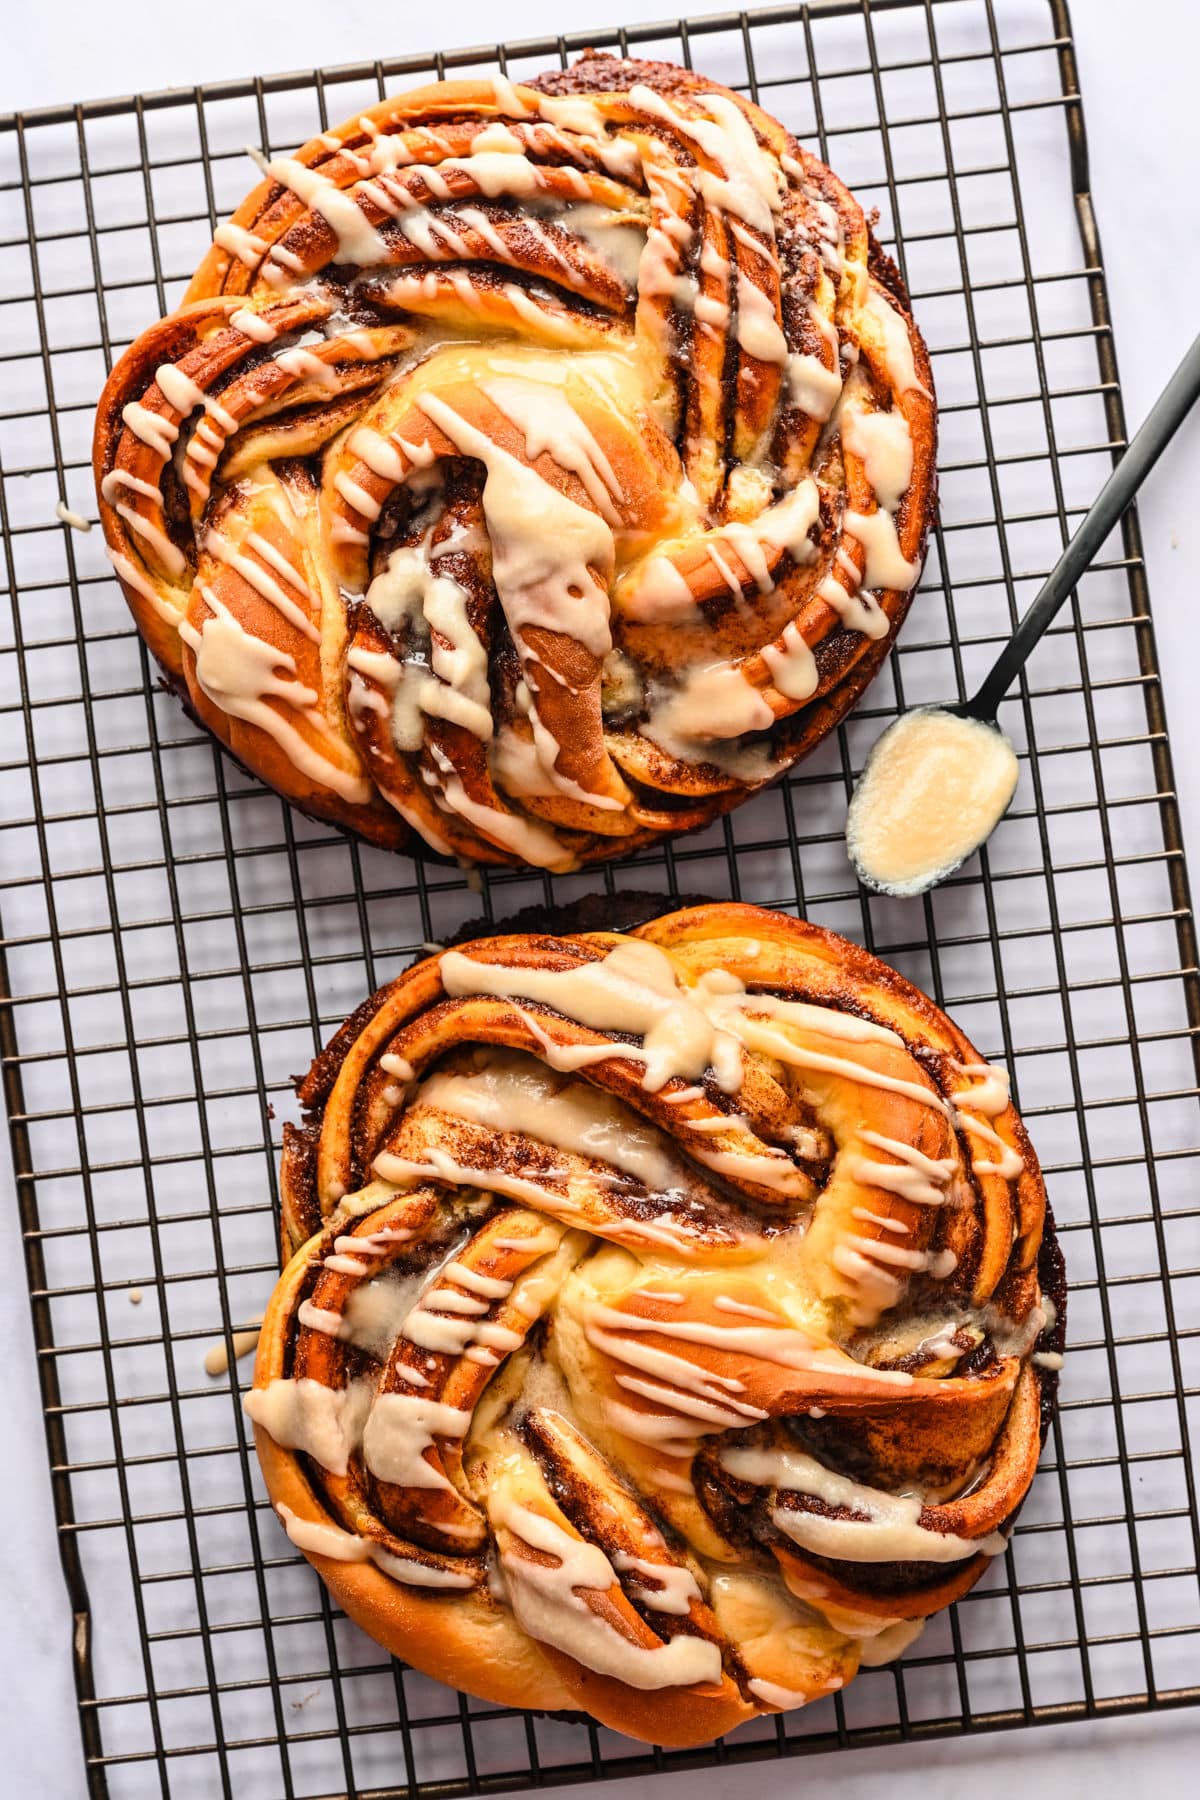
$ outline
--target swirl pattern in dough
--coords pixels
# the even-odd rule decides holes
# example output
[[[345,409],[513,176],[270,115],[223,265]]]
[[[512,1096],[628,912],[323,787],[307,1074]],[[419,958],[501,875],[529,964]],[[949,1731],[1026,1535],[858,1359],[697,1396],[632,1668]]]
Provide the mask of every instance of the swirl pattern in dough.
[[[393,848],[409,843],[477,862],[567,869],[709,821],[791,765],[833,727],[881,664],[918,577],[934,496],[935,421],[928,360],[897,272],[875,243],[861,209],[836,177],[759,108],[683,69],[595,56],[528,86],[502,80],[441,83],[395,97],[263,168],[263,181],[217,234],[179,309],[141,335],[112,372],[97,415],[95,466],[107,549],[145,639],[195,713],[249,767],[304,809]]]
[[[284,1271],[267,1312],[249,1408],[273,1505],[346,1610],[391,1651],[451,1684],[504,1704],[576,1709],[652,1743],[696,1744],[762,1712],[803,1705],[898,1652],[928,1616],[968,1590],[998,1553],[1034,1474],[1061,1341],[1061,1272],[1036,1159],[1008,1096],[1007,1082],[922,994],[868,954],[818,928],[740,904],[689,908],[627,934],[523,935],[481,940],[422,961],[363,1005],[300,1086],[308,1122],[285,1135]]]

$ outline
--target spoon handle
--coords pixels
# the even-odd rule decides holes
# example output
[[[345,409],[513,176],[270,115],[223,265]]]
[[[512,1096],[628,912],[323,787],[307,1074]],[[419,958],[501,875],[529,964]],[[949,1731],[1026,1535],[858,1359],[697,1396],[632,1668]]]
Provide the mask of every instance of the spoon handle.
[[[1108,534],[1124,514],[1140,486],[1200,394],[1200,339],[1198,335],[1112,472],[1036,598],[1032,602],[978,690],[962,710],[972,717],[994,722],[1000,701],[1059,609],[1090,564]]]

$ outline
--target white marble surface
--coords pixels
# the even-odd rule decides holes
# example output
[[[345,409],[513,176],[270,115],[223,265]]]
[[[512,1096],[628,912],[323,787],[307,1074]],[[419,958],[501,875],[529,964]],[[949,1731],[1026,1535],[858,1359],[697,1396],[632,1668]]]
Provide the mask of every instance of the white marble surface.
[[[1074,23],[1090,134],[1093,189],[1106,253],[1121,372],[1130,424],[1136,425],[1200,322],[1200,234],[1195,231],[1195,175],[1200,139],[1194,84],[1200,29],[1190,0],[1076,0]],[[20,40],[8,35],[0,65],[0,110],[287,68],[561,29],[568,12],[562,0],[513,0],[500,11],[477,0],[445,0],[436,7],[383,11],[363,0],[293,0],[285,12],[231,0],[206,0],[201,30],[195,12],[155,0],[124,0],[106,16],[84,0],[58,0],[54,7],[23,8]],[[6,1477],[0,1485],[4,1629],[0,1641],[0,1725],[6,1793],[48,1800],[74,1800],[84,1789],[68,1657],[70,1625],[56,1552],[14,1206],[0,1216],[5,1282],[0,1291],[0,1366],[6,1370]],[[612,1800],[679,1794],[686,1779],[693,1800],[712,1800],[750,1785],[766,1800],[816,1785],[846,1799],[871,1792],[906,1800],[954,1785],[986,1800],[1021,1787],[1067,1799],[1183,1789],[1197,1749],[1197,1716],[1181,1713],[832,1756],[796,1763],[608,1785]],[[1151,482],[1141,514],[1187,843],[1200,856],[1200,715],[1191,688],[1197,645],[1193,584],[1200,557],[1200,416],[1195,416]],[[663,17],[665,0],[621,0],[624,21]],[[578,0],[570,25],[605,16],[604,0]],[[0,1186],[11,1186],[6,1163],[0,1163]]]

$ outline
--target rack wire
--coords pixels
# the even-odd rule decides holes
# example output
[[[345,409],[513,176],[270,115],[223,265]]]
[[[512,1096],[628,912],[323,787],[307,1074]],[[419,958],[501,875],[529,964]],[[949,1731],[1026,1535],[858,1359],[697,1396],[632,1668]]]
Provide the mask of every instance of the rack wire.
[[[1016,805],[982,857],[922,902],[875,899],[855,886],[840,838],[846,795],[870,741],[900,706],[969,691],[1126,441],[1068,14],[1064,0],[813,0],[813,4],[156,93],[0,119],[0,511],[8,624],[0,641],[5,944],[0,1039],[90,1795],[460,1795],[1174,1706],[1195,1700],[1200,1532],[1185,1404],[1197,1391],[1197,957],[1137,523],[1131,515],[1087,577],[1003,714],[1022,761]],[[802,1712],[760,1721],[699,1752],[652,1752],[582,1720],[516,1714],[462,1697],[389,1660],[336,1610],[272,1519],[239,1406],[248,1365],[212,1380],[203,1353],[254,1323],[274,1279],[278,1132],[294,1106],[289,1078],[368,990],[469,918],[597,889],[738,896],[802,913],[864,942],[933,992],[986,1052],[1006,1060],[1045,1167],[1071,1274],[1070,1340],[1061,1408],[1009,1554],[901,1662]],[[97,541],[57,522],[56,501],[91,515],[90,417],[106,368],[138,329],[176,302],[212,231],[245,191],[247,139],[279,152],[411,81],[456,71],[530,73],[589,44],[684,60],[762,100],[853,184],[901,260],[931,350],[941,405],[941,514],[922,588],[897,653],[846,726],[783,784],[704,833],[582,877],[483,876],[481,893],[460,873],[373,851],[298,816],[227,760],[158,688]]]

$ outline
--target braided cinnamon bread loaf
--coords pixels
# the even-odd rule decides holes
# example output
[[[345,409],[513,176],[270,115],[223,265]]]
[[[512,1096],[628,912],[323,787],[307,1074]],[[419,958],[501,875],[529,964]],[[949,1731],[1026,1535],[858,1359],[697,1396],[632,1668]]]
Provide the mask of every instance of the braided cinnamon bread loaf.
[[[917,582],[934,496],[935,423],[929,364],[898,274],[840,181],[759,108],[682,68],[595,56],[526,86],[498,79],[439,83],[395,97],[276,162],[216,237],[179,310],[144,332],[113,370],[98,409],[94,461],[107,549],[146,642],[197,715],[250,768],[306,810],[391,847],[411,842],[474,861],[565,869],[708,821],[792,764],[832,729],[879,667]]]
[[[248,1408],[273,1505],[344,1609],[392,1652],[462,1689],[505,1704],[581,1709],[636,1738],[684,1746],[841,1688],[862,1664],[886,1661],[988,1568],[1033,1478],[1062,1339],[1061,1272],[1037,1161],[1007,1095],[1007,1082],[921,993],[867,953],[814,926],[733,903],[690,908],[630,932],[494,937],[426,959],[371,998],[337,1035],[299,1088],[308,1122],[284,1139],[283,1274],[268,1308]]]

